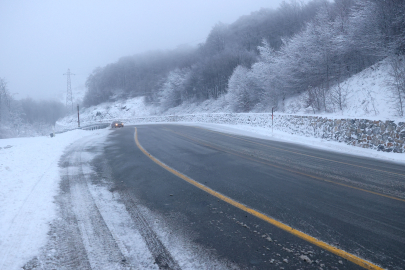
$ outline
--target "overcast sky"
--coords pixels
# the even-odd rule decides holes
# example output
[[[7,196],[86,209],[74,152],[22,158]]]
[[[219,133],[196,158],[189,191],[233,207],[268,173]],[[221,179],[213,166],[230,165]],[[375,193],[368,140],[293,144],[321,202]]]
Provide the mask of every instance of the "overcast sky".
[[[218,22],[231,23],[243,15],[247,15],[262,8],[277,8],[283,0],[113,0],[57,0],[22,1],[18,0],[0,0],[0,77],[7,81],[10,92],[15,93],[15,99],[30,97],[37,99],[54,99],[66,91],[66,76],[62,76],[70,68],[76,75],[72,77],[72,89],[83,89],[86,78],[94,68],[117,61],[120,57],[157,49],[173,49],[182,44],[195,45],[204,41],[212,27]]]

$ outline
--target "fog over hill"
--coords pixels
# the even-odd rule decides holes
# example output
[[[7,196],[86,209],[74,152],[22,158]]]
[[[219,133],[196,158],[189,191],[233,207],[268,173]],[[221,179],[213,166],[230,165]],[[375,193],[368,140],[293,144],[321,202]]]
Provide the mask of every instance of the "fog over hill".
[[[327,105],[334,109],[330,112],[316,112],[316,107],[307,106],[307,101],[309,97],[309,92],[304,92],[287,99],[279,104],[275,114],[315,115],[333,119],[348,118],[362,118],[376,120],[393,120],[397,122],[404,121],[403,117],[398,116],[398,106],[395,94],[394,82],[391,75],[392,69],[389,59],[385,59],[350,77],[338,85],[333,86],[327,94]],[[162,115],[185,115],[196,114],[229,113],[233,112],[231,105],[233,101],[229,95],[225,95],[217,99],[209,99],[202,102],[185,102],[178,106],[165,110],[158,104],[151,104],[146,101],[146,97],[138,97],[102,103],[82,109],[80,113],[82,124],[87,123],[108,122],[116,119],[120,119],[124,121],[135,122],[137,118],[144,117]],[[75,114],[60,119],[57,123],[61,128],[72,128],[77,126],[77,115]],[[332,95],[340,87],[345,102],[345,106],[341,110],[333,103]],[[261,112],[258,110],[251,110],[250,114]]]
[[[276,9],[263,9],[244,16],[230,24],[216,23],[204,42],[196,47],[184,45],[173,50],[155,51],[122,57],[115,62],[95,69],[88,77],[85,85],[86,89],[81,106],[86,114],[99,113],[95,119],[129,118],[139,115],[176,114],[203,112],[228,112],[241,113],[270,112],[273,108],[278,113],[309,114],[326,114],[350,118],[370,117],[399,119],[404,116],[405,103],[405,2],[398,0],[383,1],[373,0],[317,0],[302,2],[292,0],[283,3]],[[3,87],[6,98],[1,99],[3,123],[23,126],[26,121],[26,113],[18,103],[14,106],[5,106],[13,98],[7,94],[7,88]],[[119,106],[126,108],[112,113],[111,108]],[[102,116],[105,111],[110,115]],[[15,132],[14,137],[22,133]],[[134,104],[129,106],[117,104]],[[81,94],[75,93],[74,98]]]
[[[228,100],[230,111],[237,112],[265,112],[275,108],[279,111],[307,111],[313,113],[331,113],[341,111],[348,106],[352,107],[361,105],[349,105],[350,97],[346,95],[343,82],[352,76],[388,57],[387,64],[393,69],[388,75],[392,77],[391,90],[385,88],[383,96],[390,96],[395,107],[391,112],[391,116],[403,116],[404,83],[405,71],[403,57],[405,50],[405,1],[345,0],[327,1],[317,0],[303,4],[296,1],[285,2],[276,10],[263,9],[244,17],[229,25],[218,23],[212,29],[205,42],[197,48],[179,48],[173,51],[155,52],[121,58],[116,62],[95,70],[88,78],[84,106],[92,106],[104,102],[143,96],[148,104],[158,104],[161,113],[185,104],[201,103],[207,100]],[[298,108],[287,108],[287,100],[300,95],[307,96]],[[376,101],[380,92],[375,89],[367,94]]]

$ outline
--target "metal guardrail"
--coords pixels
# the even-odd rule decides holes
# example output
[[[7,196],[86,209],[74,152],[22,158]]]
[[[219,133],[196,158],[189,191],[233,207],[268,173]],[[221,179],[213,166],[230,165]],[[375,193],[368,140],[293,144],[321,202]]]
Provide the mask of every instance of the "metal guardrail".
[[[83,127],[80,128],[83,130],[95,130],[102,129],[106,128],[110,126],[110,124],[102,123],[98,124],[96,124]]]
[[[108,127],[111,125],[108,123],[96,123],[98,124],[93,124],[80,127],[73,128],[60,130],[50,134],[51,137],[53,137],[53,134],[59,134],[74,130],[80,129],[83,130],[94,130],[103,129]]]

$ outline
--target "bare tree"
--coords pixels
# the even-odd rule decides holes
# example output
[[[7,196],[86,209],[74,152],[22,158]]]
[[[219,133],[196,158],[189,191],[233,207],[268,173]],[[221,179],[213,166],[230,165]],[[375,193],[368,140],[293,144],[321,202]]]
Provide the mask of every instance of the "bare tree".
[[[404,116],[405,89],[405,61],[404,56],[396,56],[398,55],[391,57],[390,62],[391,68],[390,75],[392,79],[391,88],[394,95],[394,98],[397,104],[397,108],[396,109],[399,115],[400,116]]]
[[[311,85],[308,89],[308,96],[306,104],[307,108],[310,107],[312,108],[314,114],[318,112],[321,112],[325,107],[325,99],[326,101],[325,95],[325,91],[326,90],[321,87],[311,87]]]
[[[337,83],[329,92],[329,97],[333,108],[337,108],[339,111],[343,112],[343,110],[346,106],[347,102],[348,89],[343,87],[340,83]]]

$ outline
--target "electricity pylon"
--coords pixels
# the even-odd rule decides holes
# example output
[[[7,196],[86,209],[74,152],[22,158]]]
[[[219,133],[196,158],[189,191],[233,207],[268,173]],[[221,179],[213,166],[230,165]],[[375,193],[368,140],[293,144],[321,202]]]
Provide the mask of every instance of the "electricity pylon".
[[[70,102],[72,109],[72,113],[73,111],[73,100],[71,86],[71,80],[70,75],[76,75],[72,73],[71,73],[69,68],[67,72],[68,73],[62,74],[67,76],[67,88],[66,103],[66,108]]]

